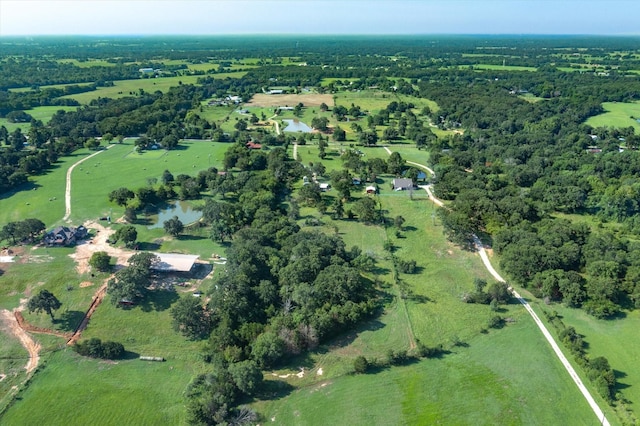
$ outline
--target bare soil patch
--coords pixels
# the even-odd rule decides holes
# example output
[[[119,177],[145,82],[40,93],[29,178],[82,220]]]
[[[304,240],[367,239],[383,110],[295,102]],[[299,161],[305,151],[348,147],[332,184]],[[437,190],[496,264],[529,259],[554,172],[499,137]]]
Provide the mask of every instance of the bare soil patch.
[[[294,106],[300,103],[307,107],[315,107],[320,106],[323,102],[327,105],[333,105],[333,97],[329,94],[293,94],[271,95],[262,93],[258,93],[253,96],[250,102],[246,103],[245,106],[250,107],[269,107],[290,106]]]
[[[0,310],[0,322],[3,326],[2,328],[17,338],[25,349],[29,352],[29,360],[25,367],[28,374],[35,370],[39,362],[39,352],[41,348],[40,344],[34,341],[28,333],[20,327],[13,313],[7,309]]]
[[[93,283],[89,281],[83,281],[85,282],[81,282],[79,285],[80,288],[84,288],[89,287],[93,285]]]
[[[70,255],[77,263],[76,270],[81,274],[89,272],[90,268],[88,261],[94,253],[99,251],[103,251],[116,259],[116,268],[125,266],[129,258],[135,252],[111,246],[107,241],[112,234],[116,231],[103,226],[99,223],[94,221],[88,221],[83,225],[88,229],[96,229],[96,234],[94,238],[80,242],[76,247],[75,253]]]

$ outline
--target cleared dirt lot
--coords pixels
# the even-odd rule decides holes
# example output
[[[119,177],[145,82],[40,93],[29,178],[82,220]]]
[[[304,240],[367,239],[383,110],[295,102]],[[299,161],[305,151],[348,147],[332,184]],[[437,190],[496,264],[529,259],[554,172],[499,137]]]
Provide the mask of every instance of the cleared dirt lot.
[[[292,94],[272,95],[261,93],[254,95],[251,101],[244,105],[248,107],[267,107],[290,106],[294,106],[301,102],[306,107],[319,106],[323,103],[329,106],[333,105],[333,96],[329,94]]]

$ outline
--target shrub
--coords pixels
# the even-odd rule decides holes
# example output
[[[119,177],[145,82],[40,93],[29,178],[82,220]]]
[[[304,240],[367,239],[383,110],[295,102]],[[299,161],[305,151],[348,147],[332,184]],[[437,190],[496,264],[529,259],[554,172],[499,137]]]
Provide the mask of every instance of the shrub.
[[[355,373],[359,374],[363,374],[366,373],[369,367],[369,363],[367,359],[363,356],[358,356],[354,361],[353,365]]]
[[[405,260],[399,259],[397,264],[398,266],[398,270],[403,273],[408,274],[413,274],[415,273],[417,268],[416,261],[414,260]]]
[[[124,347],[121,343],[108,341],[103,343],[99,338],[92,338],[84,342],[77,343],[72,347],[78,354],[95,358],[110,359],[118,359],[123,357],[125,352]]]
[[[489,328],[502,328],[504,324],[504,320],[501,316],[497,315],[496,316],[492,316],[489,320],[488,324]]]

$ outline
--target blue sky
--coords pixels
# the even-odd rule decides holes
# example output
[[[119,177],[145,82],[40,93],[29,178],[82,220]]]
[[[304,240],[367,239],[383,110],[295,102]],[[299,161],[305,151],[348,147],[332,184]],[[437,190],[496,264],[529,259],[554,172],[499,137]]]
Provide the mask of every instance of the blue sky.
[[[640,0],[294,0],[0,0],[0,35],[79,34],[121,35],[134,34],[575,34],[640,35]]]

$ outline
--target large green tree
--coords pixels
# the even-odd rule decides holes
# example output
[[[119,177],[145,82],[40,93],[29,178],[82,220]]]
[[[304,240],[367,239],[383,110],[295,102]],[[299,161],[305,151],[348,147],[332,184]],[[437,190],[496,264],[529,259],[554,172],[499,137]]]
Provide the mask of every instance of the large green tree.
[[[182,222],[177,216],[173,216],[172,218],[164,222],[163,225],[165,232],[169,234],[174,237],[178,236],[184,231],[184,226]]]
[[[124,187],[122,187],[117,189],[110,192],[108,196],[109,201],[114,202],[120,206],[125,206],[129,200],[133,199],[135,195],[132,191]]]
[[[101,251],[93,253],[89,261],[89,265],[99,271],[104,272],[110,270],[110,264],[111,258],[107,252]]]
[[[54,320],[54,316],[53,312],[61,307],[61,303],[52,293],[45,289],[43,289],[37,294],[28,300],[27,309],[31,312],[45,312],[50,316],[52,321]]]
[[[199,298],[189,295],[179,299],[174,305],[171,310],[172,322],[174,330],[181,333],[191,339],[196,339],[205,337],[210,333],[212,324],[211,319],[211,312],[202,306]]]

